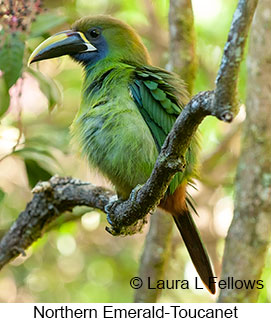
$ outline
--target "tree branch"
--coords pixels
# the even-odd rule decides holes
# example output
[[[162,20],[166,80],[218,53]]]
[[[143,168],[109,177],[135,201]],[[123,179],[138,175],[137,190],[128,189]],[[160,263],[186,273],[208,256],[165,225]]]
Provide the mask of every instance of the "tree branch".
[[[270,107],[271,97],[270,87],[271,81],[270,71],[271,43],[270,30],[271,26],[270,17],[266,13],[270,12],[270,0],[264,0],[259,3],[251,34],[250,46],[248,54],[248,94],[246,102],[247,114],[243,129],[242,148],[236,179],[236,192],[234,216],[226,240],[221,279],[225,280],[229,277],[246,281],[260,281],[271,237],[271,165],[270,161],[271,141],[271,111]],[[240,289],[222,289],[219,298],[219,302],[253,302],[257,301],[260,289],[256,288]],[[267,282],[263,281],[263,285],[268,289]]]
[[[259,0],[239,0],[237,8],[234,14],[227,42],[224,48],[224,51],[220,67],[216,80],[215,98],[214,103],[219,119],[227,121],[232,121],[232,113],[236,113],[238,110],[238,105],[236,97],[240,64],[242,60],[243,56],[248,33],[257,4]],[[229,114],[229,109],[232,112]]]
[[[191,101],[187,104],[178,118],[172,130],[167,137],[159,155],[152,173],[147,182],[139,189],[132,192],[130,198],[126,201],[119,201],[107,208],[111,225],[108,231],[115,235],[134,233],[134,225],[144,223],[144,218],[159,202],[164,195],[171,180],[176,172],[184,170],[184,156],[192,137],[195,133],[199,124],[208,115],[212,115],[223,121],[230,122],[237,111],[236,98],[236,89],[238,75],[248,31],[258,0],[240,0],[235,13],[228,41],[225,47],[221,65],[219,71],[215,90],[202,92],[193,97]],[[68,184],[59,187],[48,181],[48,188],[35,194],[33,199],[5,236],[0,243],[0,259],[1,267],[28,247],[31,243],[39,238],[46,227],[58,214],[77,205],[85,205],[97,207],[103,209],[113,194],[101,188],[97,188],[88,183],[90,191],[86,190],[87,185],[76,184],[77,189],[74,193]],[[65,200],[65,193],[67,189],[70,193]],[[228,83],[234,82],[234,86]]]
[[[114,193],[104,188],[95,186],[89,183],[85,183],[68,177],[64,178],[54,176],[47,182],[39,183],[33,190],[34,195],[32,200],[28,204],[25,210],[21,212],[16,221],[2,239],[0,243],[0,269],[9,262],[20,254],[24,254],[24,251],[34,242],[44,234],[50,224],[65,211],[70,211],[73,207],[83,205],[92,207],[103,210],[105,206],[114,195]]]
[[[194,18],[191,0],[170,0],[169,21],[169,27],[170,41],[169,48],[170,46],[168,69],[180,75],[187,85],[189,93],[192,94],[196,75],[197,63],[195,46],[196,42],[195,41]]]
[[[173,220],[171,216],[158,208],[155,213],[151,217],[149,231],[145,240],[145,247],[140,261],[139,276],[144,282],[141,288],[137,289],[135,293],[134,300],[136,302],[143,303],[151,303],[156,302],[162,290],[148,288],[148,279],[150,279],[152,285],[156,283],[159,280],[164,278],[165,269],[170,253]]]

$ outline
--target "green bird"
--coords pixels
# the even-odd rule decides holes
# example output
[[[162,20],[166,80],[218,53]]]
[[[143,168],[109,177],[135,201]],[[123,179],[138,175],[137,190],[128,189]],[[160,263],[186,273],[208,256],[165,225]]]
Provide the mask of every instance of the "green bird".
[[[164,141],[171,129],[182,109],[188,101],[188,95],[183,82],[178,76],[163,69],[152,65],[148,52],[135,30],[123,22],[109,16],[100,15],[96,16],[85,17],[75,22],[71,30],[63,31],[52,36],[39,45],[29,58],[29,63],[61,56],[68,55],[74,60],[82,65],[84,72],[83,92],[81,105],[71,127],[72,135],[79,144],[83,154],[88,160],[90,164],[96,168],[113,183],[120,198],[127,199],[134,188],[139,184],[144,184],[149,177]],[[158,206],[171,213],[184,241],[193,263],[198,273],[208,290],[214,295],[215,287],[211,282],[213,275],[210,261],[188,207],[193,206],[186,191],[187,184],[191,184],[196,174],[197,166],[198,140],[195,136],[191,142],[185,156],[187,166],[184,172],[176,174],[170,184],[165,196]]]

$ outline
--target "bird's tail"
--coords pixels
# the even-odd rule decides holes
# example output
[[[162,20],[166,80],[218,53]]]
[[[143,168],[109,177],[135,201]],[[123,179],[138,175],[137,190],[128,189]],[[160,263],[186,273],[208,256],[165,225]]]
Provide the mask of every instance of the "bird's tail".
[[[193,219],[187,207],[177,214],[172,214],[175,222],[182,237],[188,251],[190,255],[192,261],[199,275],[207,289],[213,294],[215,294],[215,284],[211,283],[214,276],[208,254],[201,240],[201,238]]]

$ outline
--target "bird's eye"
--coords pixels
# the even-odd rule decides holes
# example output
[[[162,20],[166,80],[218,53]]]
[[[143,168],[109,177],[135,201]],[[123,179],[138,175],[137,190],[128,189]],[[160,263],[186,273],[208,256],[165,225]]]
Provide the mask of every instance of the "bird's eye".
[[[91,29],[89,32],[91,37],[94,38],[98,38],[100,36],[101,32],[99,29],[95,28]]]

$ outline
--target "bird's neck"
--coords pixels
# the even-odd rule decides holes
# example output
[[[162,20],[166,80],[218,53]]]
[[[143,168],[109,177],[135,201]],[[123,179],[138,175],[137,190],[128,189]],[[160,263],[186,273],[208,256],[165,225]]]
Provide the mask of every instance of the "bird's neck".
[[[85,66],[85,74],[83,88],[83,94],[88,95],[92,89],[97,88],[98,85],[102,85],[106,79],[109,79],[117,82],[117,78],[121,75],[127,75],[131,73],[136,67],[127,63],[113,61],[106,59],[100,61],[93,66]]]
[[[85,65],[84,68],[85,76],[85,80],[91,81],[96,79],[103,74],[112,69],[133,69],[135,68],[139,65],[133,62],[113,60],[109,59],[111,58],[106,58],[99,61],[94,65]]]
[[[117,65],[116,63],[109,60],[104,59],[102,60],[101,60],[94,65],[88,65],[84,66],[84,70],[85,74],[84,81],[88,83],[89,84],[96,80],[100,77],[105,73],[113,68],[117,67]]]

